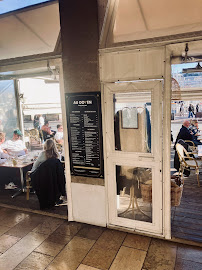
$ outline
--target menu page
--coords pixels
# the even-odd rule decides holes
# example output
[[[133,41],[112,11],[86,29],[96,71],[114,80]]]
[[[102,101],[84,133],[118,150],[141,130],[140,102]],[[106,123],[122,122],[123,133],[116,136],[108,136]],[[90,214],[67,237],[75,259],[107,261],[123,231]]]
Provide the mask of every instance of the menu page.
[[[76,93],[66,94],[66,105],[67,111],[68,129],[70,153],[71,172],[75,175],[89,176],[96,177],[103,177],[103,168],[102,145],[102,137],[101,112],[100,93],[98,92],[94,93],[83,93],[85,94]]]

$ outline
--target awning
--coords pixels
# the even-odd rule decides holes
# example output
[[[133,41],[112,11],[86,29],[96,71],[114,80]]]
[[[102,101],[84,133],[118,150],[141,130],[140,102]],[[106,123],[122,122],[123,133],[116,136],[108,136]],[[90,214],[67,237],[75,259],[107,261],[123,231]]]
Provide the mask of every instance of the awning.
[[[57,1],[53,1],[30,7],[6,14],[0,16],[0,60],[26,56],[53,52],[55,48],[58,43],[58,39],[60,31],[59,8]]]

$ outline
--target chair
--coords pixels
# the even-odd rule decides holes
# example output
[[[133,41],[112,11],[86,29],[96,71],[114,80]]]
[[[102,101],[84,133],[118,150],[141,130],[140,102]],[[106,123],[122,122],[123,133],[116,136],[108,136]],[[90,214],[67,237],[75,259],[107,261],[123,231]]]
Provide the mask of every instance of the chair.
[[[177,143],[176,145],[176,149],[179,159],[180,163],[179,174],[182,175],[183,175],[184,169],[188,170],[193,169],[195,169],[195,173],[197,177],[198,186],[200,187],[199,176],[199,167],[197,161],[194,157],[191,157],[184,147],[181,144]]]
[[[27,171],[26,176],[26,199],[29,200],[29,195],[31,187],[32,189],[31,182],[31,176],[30,178],[31,171]]]
[[[25,130],[24,131],[24,137],[26,148],[30,149],[29,148],[30,146],[30,135],[29,131]]]
[[[61,155],[62,151],[62,147],[63,148],[62,144],[59,144],[55,138],[56,137],[51,138],[53,139],[56,145],[56,146],[58,153],[60,153]]]
[[[43,130],[41,130],[42,137],[44,142],[48,139],[52,138],[52,136],[45,131]]]
[[[40,209],[50,208],[54,206],[55,206],[61,195],[64,196],[66,195],[65,186],[65,179],[64,170],[63,166],[59,160],[54,158],[51,158],[42,163],[35,171],[31,173],[31,180],[33,188],[35,191],[39,201],[40,207]]]
[[[36,129],[31,129],[30,131],[29,129],[30,139],[33,139],[39,143],[41,143],[41,140],[39,135],[39,131]]]
[[[192,152],[193,150],[193,152],[196,151],[197,148],[194,143],[195,142],[188,140],[183,141],[188,144]]]

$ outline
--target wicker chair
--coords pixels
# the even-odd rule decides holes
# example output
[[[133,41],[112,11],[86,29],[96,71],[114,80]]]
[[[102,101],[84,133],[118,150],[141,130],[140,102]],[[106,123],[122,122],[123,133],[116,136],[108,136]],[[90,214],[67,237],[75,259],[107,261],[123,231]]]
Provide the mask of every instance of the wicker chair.
[[[31,129],[30,131],[29,129],[30,139],[32,139],[38,142],[39,143],[41,143],[41,139],[39,133],[40,132],[36,129]]]
[[[199,176],[199,168],[197,160],[193,157],[191,157],[184,147],[181,144],[177,143],[176,146],[176,150],[179,158],[180,164],[179,174],[183,176],[184,169],[191,170],[189,169],[194,169],[197,177],[198,186],[200,187]]]
[[[189,146],[191,150],[191,151],[195,152],[197,148],[194,143],[194,142],[189,140],[185,140],[185,144],[186,142]]]
[[[29,195],[31,187],[32,189],[31,183],[31,179],[30,175],[31,171],[28,171],[26,174],[26,199],[29,200]]]

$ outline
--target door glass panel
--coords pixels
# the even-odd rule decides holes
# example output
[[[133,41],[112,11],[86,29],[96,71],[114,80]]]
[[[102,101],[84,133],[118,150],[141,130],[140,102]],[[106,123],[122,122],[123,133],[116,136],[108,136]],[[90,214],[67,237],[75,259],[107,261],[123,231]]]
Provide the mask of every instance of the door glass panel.
[[[114,123],[115,145],[115,150],[121,151],[132,152],[151,153],[151,106],[152,108],[151,99],[151,91],[138,91],[140,92],[114,94],[113,98],[114,106]]]
[[[17,113],[15,95],[14,82],[11,80],[2,80],[4,81],[0,81],[0,131],[2,131],[6,133],[6,138],[8,139],[12,138],[13,132],[13,130],[17,128],[18,127],[17,118]]]
[[[126,166],[116,166],[116,173],[117,195],[117,216],[123,218],[141,221],[152,223],[152,172],[151,168],[147,168]]]

